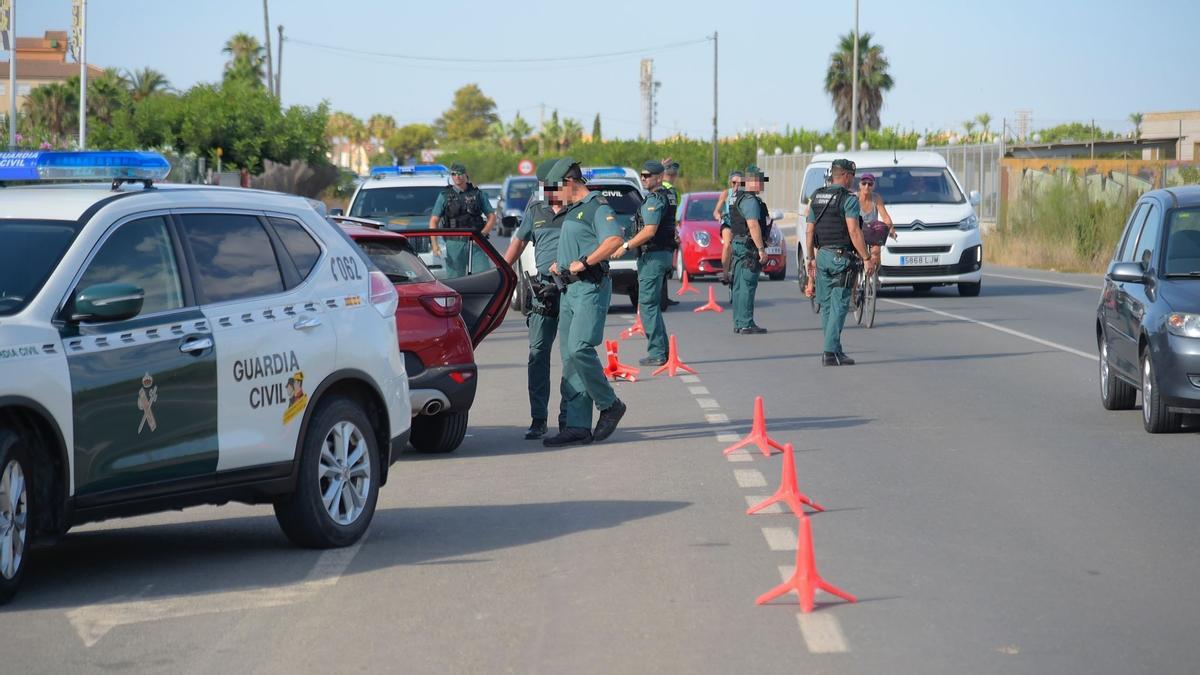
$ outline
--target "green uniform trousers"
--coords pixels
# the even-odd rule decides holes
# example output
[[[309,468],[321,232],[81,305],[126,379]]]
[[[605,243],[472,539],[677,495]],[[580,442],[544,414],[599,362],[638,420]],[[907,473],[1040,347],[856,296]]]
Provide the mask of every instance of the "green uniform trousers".
[[[752,243],[741,241],[732,241],[731,280],[731,290],[733,310],[733,320],[735,329],[749,328],[757,325],[754,320],[754,306],[756,293],[759,281],[759,272],[751,268],[746,259],[753,251],[753,256],[757,258],[757,250]]]
[[[550,364],[552,349],[559,323],[559,318],[532,312],[526,317],[529,333],[528,376],[528,388],[531,418],[537,420],[547,420],[550,392],[550,381],[551,369]],[[535,299],[534,303],[540,307],[540,303]]]
[[[672,264],[672,255],[670,251],[663,250],[643,253],[638,260],[638,267],[639,305],[643,324],[649,342],[647,352],[648,357],[666,359],[668,355],[668,338],[661,310],[661,304],[667,274]]]
[[[566,427],[592,428],[592,406],[600,410],[609,408],[616,399],[615,392],[605,376],[603,366],[596,352],[596,346],[602,342],[605,322],[611,299],[612,283],[610,278],[606,277],[598,284],[582,281],[569,284],[561,299],[558,332],[563,365],[561,389],[566,415]]]
[[[824,336],[823,351],[829,353],[842,353],[841,334],[849,309],[852,291],[845,286],[845,274],[851,260],[845,255],[840,256],[833,252],[825,249],[819,249],[816,258],[817,262],[816,287],[817,298],[821,308],[820,313]]]
[[[493,269],[494,265],[484,251],[469,239],[464,237],[444,238],[444,259],[447,279],[459,278],[472,274],[476,274]]]

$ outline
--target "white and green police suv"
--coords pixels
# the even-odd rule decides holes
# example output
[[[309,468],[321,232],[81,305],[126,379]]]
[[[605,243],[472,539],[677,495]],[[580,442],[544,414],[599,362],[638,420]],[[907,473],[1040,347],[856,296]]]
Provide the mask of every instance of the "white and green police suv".
[[[0,153],[0,262],[0,603],[13,597],[29,559],[30,545],[37,537],[49,542],[75,524],[114,517],[232,501],[272,504],[282,529],[296,544],[314,547],[347,546],[358,539],[369,524],[389,465],[407,442],[410,418],[406,371],[397,346],[394,287],[341,232],[299,197],[250,190],[153,184],[165,177],[170,165],[155,153]],[[15,185],[38,180],[75,179],[74,184]]]

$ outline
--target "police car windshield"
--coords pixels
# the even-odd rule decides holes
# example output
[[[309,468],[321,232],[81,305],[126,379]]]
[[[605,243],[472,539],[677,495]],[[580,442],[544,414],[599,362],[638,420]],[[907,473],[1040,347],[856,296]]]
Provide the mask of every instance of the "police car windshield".
[[[389,218],[398,217],[430,217],[438,195],[445,187],[439,186],[396,186],[365,189],[360,190],[349,214],[351,216],[385,221]],[[427,223],[419,223],[423,226]]]
[[[589,189],[600,193],[606,200],[615,213],[619,215],[631,216],[637,212],[643,201],[639,191],[631,185],[610,185],[588,185]]]
[[[875,193],[883,198],[885,204],[957,204],[965,202],[965,198],[951,177],[947,169],[935,167],[898,167],[870,168],[858,167],[858,177],[868,172],[876,177]],[[857,190],[857,181],[851,186]]]
[[[43,285],[60,260],[78,232],[76,223],[60,221],[26,221],[0,220],[0,316],[12,315],[24,308]]]
[[[710,197],[697,198],[693,197],[688,199],[688,204],[685,215],[685,220],[712,221],[712,212],[716,209],[717,198],[708,198]]]

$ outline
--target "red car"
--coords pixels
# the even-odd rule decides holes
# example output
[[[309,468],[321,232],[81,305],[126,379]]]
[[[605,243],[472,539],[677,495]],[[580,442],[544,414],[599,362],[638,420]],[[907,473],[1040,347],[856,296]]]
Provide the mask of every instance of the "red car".
[[[430,250],[433,230],[407,230],[402,234],[381,229],[372,221],[336,217],[345,233],[358,244],[367,256],[394,284],[399,297],[396,314],[399,348],[404,358],[409,381],[412,415],[411,445],[420,452],[446,453],[457,449],[464,438],[477,386],[477,368],[472,350],[503,321],[517,279],[500,254],[477,233],[467,230],[437,230],[436,235],[443,242],[457,238],[473,248],[472,267],[466,275],[445,279],[445,269],[437,267],[437,275],[422,261],[421,254]]]
[[[680,279],[685,268],[690,278],[718,274],[722,269],[721,256],[720,223],[712,218],[720,192],[694,192],[683,195],[677,218],[677,229],[680,246],[676,261],[675,277]],[[783,234],[779,227],[772,227],[766,243],[767,260],[762,271],[772,280],[780,280],[786,277],[786,259]],[[770,217],[777,220],[781,214],[775,213]]]

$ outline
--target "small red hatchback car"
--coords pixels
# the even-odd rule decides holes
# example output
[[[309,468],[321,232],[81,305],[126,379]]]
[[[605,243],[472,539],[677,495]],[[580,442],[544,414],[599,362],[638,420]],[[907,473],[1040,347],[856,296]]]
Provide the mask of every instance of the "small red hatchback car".
[[[677,218],[677,232],[680,246],[676,261],[675,278],[680,279],[685,268],[690,278],[717,274],[722,271],[721,255],[720,221],[713,220],[712,215],[719,197],[720,192],[695,192],[683,195]],[[786,275],[786,256],[783,251],[783,236],[778,227],[773,227],[769,239],[766,243],[767,259],[762,271],[772,280],[783,279]]]

